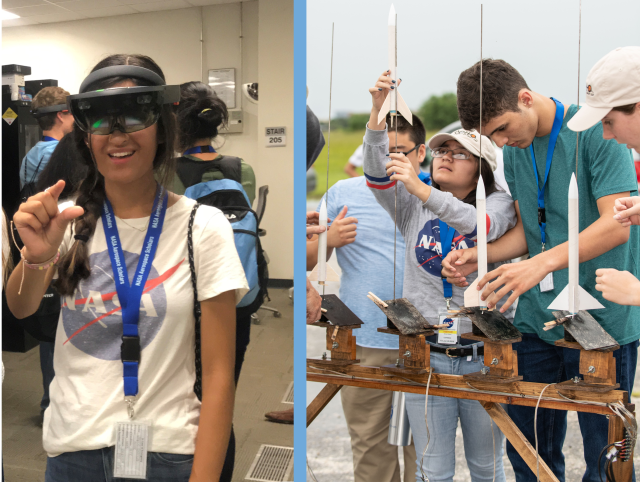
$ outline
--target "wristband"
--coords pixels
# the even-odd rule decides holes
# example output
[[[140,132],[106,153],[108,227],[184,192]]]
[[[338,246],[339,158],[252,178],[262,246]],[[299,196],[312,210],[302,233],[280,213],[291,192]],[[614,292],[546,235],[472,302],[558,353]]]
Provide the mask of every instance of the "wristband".
[[[60,253],[59,249],[53,257],[46,261],[41,263],[29,263],[27,259],[25,258],[24,253],[24,246],[20,252],[21,254],[21,259],[23,262],[25,267],[36,270],[42,270],[47,269],[56,264],[60,257]]]

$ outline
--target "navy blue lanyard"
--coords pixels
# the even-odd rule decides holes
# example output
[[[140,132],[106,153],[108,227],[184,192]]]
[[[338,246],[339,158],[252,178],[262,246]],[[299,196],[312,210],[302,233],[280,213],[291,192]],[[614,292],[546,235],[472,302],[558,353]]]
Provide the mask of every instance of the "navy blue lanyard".
[[[451,247],[455,233],[455,229],[450,227],[444,222],[440,219],[439,221],[440,239],[441,243],[442,259],[446,258],[451,249]],[[442,280],[445,300],[447,300],[447,308],[449,308],[449,302],[452,297],[452,286],[444,277]]]
[[[548,144],[544,182],[541,188],[540,186],[533,145],[533,141],[530,145],[530,149],[534,173],[538,190],[538,222],[541,234],[542,246],[542,251],[545,251],[546,235],[546,220],[544,194],[557,139],[563,123],[564,109],[563,104],[552,97],[552,99],[556,104],[556,109],[554,121]]]
[[[162,229],[168,201],[168,193],[162,188],[158,187],[147,231],[138,263],[133,279],[133,285],[130,285],[124,256],[112,207],[109,201],[105,198],[102,215],[102,219],[118,297],[122,308],[123,330],[121,357],[123,363],[124,391],[126,397],[135,397],[138,392],[138,369],[140,361],[140,342],[138,330],[139,311],[141,298],[153,261]]]
[[[53,141],[57,141],[59,140],[49,136],[43,136],[41,140],[44,142]]]
[[[183,155],[188,155],[196,153],[202,153],[207,152],[216,153],[215,149],[211,146],[196,146],[184,151]]]

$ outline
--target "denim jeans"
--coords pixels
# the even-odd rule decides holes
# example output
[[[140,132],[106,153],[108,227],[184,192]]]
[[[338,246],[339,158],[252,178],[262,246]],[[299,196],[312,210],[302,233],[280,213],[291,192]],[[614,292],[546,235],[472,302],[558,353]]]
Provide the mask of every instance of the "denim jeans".
[[[39,346],[41,371],[43,380],[43,395],[40,406],[42,414],[46,410],[50,403],[49,394],[49,386],[55,375],[53,363],[54,351],[55,342],[46,342],[40,341]]]
[[[114,456],[114,446],[101,449],[64,453],[56,457],[48,457],[45,478],[45,482],[129,482],[134,479],[113,478]],[[173,454],[149,452],[147,460],[147,480],[151,482],[189,482],[194,455]]]
[[[424,457],[423,470],[428,475],[430,482],[452,482],[455,472],[455,442],[457,425],[460,420],[464,443],[465,455],[472,482],[493,482],[494,466],[495,459],[495,482],[506,482],[502,460],[504,436],[478,401],[440,397],[429,395],[427,416],[430,436],[429,447]],[[427,434],[425,422],[425,395],[406,393],[407,410],[414,440],[417,457],[416,481],[421,481],[420,462],[427,443]],[[483,366],[483,356],[478,357],[478,361],[467,361],[467,357],[451,358],[444,354],[432,352],[430,358],[431,368],[437,373],[461,375],[480,371]]]
[[[524,381],[550,384],[564,381],[579,375],[580,350],[557,347],[541,340],[536,334],[523,334],[522,341],[513,345],[513,349],[517,351],[519,374],[523,376]],[[567,411],[544,409],[538,409],[537,425],[539,454],[561,482],[565,481],[565,463],[562,451],[567,428]],[[592,414],[578,412],[579,424],[583,440],[584,456],[587,467],[582,482],[600,482],[597,465],[597,461],[601,451],[608,443],[608,420],[604,415]],[[623,345],[613,353],[616,361],[616,378],[621,390],[632,392],[637,361],[638,341]],[[534,420],[534,408],[508,405],[508,414],[535,449]],[[530,469],[511,444],[507,442],[507,454],[515,472],[517,482],[536,482],[536,475]],[[604,467],[604,456],[601,463]],[[574,453],[573,457],[581,456]]]

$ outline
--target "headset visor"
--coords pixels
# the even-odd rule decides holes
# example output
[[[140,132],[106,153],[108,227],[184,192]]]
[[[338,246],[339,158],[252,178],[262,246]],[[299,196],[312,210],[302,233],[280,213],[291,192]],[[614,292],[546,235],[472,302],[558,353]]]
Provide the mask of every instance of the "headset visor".
[[[67,103],[76,123],[82,131],[95,135],[108,135],[117,130],[126,133],[130,133],[142,130],[156,123],[160,115],[163,104],[179,102],[179,86],[151,86],[149,87],[124,87],[107,89],[68,96]]]

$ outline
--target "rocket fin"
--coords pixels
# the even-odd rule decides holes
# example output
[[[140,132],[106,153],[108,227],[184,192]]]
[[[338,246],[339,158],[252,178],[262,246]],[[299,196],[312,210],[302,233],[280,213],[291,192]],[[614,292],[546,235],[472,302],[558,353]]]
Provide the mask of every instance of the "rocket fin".
[[[397,97],[397,107],[398,111],[404,118],[409,124],[413,125],[412,118],[412,113],[410,109],[409,109],[401,95],[398,92]]]
[[[326,267],[326,281],[335,282],[340,282],[340,277],[331,266],[327,264]],[[317,263],[316,265],[307,278],[311,281],[319,281],[318,278],[319,265]]]
[[[583,310],[604,309],[604,307],[600,302],[587,292],[582,287],[578,286],[579,302],[579,309]],[[551,310],[562,310],[569,311],[569,287],[567,285],[551,304],[547,308]]]
[[[385,119],[390,110],[391,96],[391,92],[389,92],[381,109],[379,113],[378,120],[378,124],[382,123]]]
[[[465,290],[464,295],[464,307],[473,307],[480,306],[479,297],[480,292],[477,289],[479,279],[477,277],[472,284]]]

